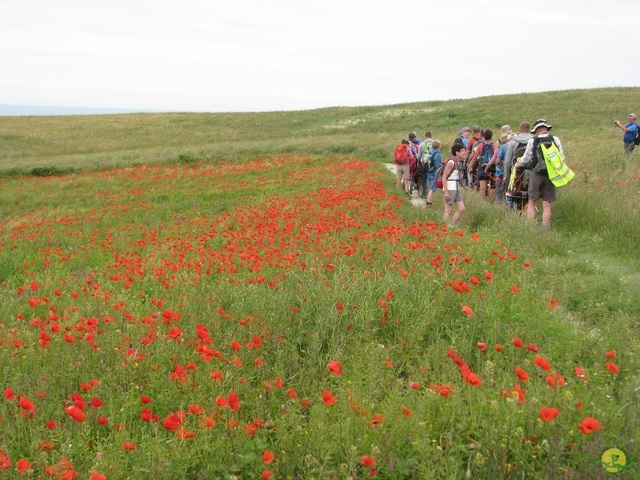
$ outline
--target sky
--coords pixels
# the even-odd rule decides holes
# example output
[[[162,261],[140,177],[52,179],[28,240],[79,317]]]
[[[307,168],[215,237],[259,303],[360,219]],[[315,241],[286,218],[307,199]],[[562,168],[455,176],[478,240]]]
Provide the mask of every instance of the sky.
[[[57,106],[148,111],[192,111],[225,112],[299,110],[336,106],[377,105],[553,90],[640,85],[640,51],[637,47],[638,0],[558,0],[547,2],[444,0],[0,0],[0,104]]]

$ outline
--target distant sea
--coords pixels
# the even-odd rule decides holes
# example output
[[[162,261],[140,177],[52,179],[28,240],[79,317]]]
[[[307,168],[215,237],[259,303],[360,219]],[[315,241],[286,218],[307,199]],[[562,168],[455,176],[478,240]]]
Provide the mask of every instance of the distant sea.
[[[148,112],[155,113],[159,111],[146,110],[103,108],[77,107],[47,106],[15,105],[0,105],[0,116],[44,116],[67,115],[86,115],[109,114],[136,113]]]

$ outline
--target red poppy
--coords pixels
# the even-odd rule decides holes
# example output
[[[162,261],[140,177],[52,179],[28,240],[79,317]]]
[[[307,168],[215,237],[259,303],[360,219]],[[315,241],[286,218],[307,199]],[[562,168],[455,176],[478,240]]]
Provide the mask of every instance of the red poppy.
[[[551,407],[541,407],[540,410],[540,417],[543,422],[547,422],[551,421],[560,414],[559,410],[555,408]]]
[[[90,480],[105,480],[107,479],[106,475],[102,474],[95,470],[93,470],[89,479]]]
[[[5,398],[9,401],[11,401],[15,398],[15,394],[13,390],[9,387],[8,387],[4,390],[3,394]]]
[[[263,461],[266,465],[267,464],[271,463],[274,459],[275,455],[270,451],[269,450],[265,450],[262,455]]]
[[[551,365],[549,363],[545,358],[538,356],[536,356],[533,363],[535,367],[536,366],[540,367],[542,370],[547,371],[551,369]]]
[[[470,316],[473,314],[473,310],[467,305],[464,305],[462,308],[462,313],[463,313],[468,316]]]
[[[0,470],[6,470],[11,468],[11,464],[10,457],[5,455],[3,451],[1,449],[0,452]]]
[[[559,304],[556,299],[552,297],[549,302],[549,307],[552,312],[555,310],[555,309]]]
[[[586,371],[583,368],[579,367],[575,367],[574,369],[575,375],[579,378],[581,378],[583,382],[586,382],[588,378]]]
[[[328,368],[329,372],[338,376],[341,376],[343,373],[341,369],[341,362],[335,361],[330,361],[328,365]]]
[[[335,405],[337,399],[333,394],[331,391],[324,390],[322,394],[322,399],[326,406],[331,406]]]
[[[239,398],[235,391],[233,390],[229,392],[228,400],[227,398],[230,410],[238,411],[240,408],[240,403]]]
[[[18,473],[24,473],[31,469],[32,467],[32,463],[23,458],[20,458],[16,463],[16,469]]]
[[[487,347],[485,343],[481,342],[477,342],[477,348],[479,348],[484,354],[487,350]]]
[[[410,386],[412,389],[416,389],[416,390],[421,388],[421,384],[418,382],[412,381],[411,383],[410,381]]]
[[[501,352],[505,349],[504,348],[502,345],[498,344],[495,345],[495,349],[497,352]]]
[[[151,398],[145,395],[142,395],[140,398],[141,403],[146,404],[148,404],[152,402]]]
[[[22,395],[20,395],[18,399],[18,406],[22,409],[29,412],[34,412],[35,408],[33,402],[29,400],[29,399]]]
[[[618,365],[613,362],[607,362],[605,368],[612,374],[618,374],[620,371],[620,369]]]
[[[546,382],[551,388],[555,388],[563,386],[567,383],[566,382],[565,378],[556,372],[551,372],[546,378]]]
[[[66,406],[65,411],[70,417],[76,421],[80,422],[84,422],[86,418],[86,416],[83,410],[74,405],[71,406],[67,407]]]
[[[528,373],[525,370],[518,366],[515,370],[516,375],[517,375],[519,380],[524,383],[528,381],[529,377]]]
[[[376,460],[374,456],[364,455],[362,455],[360,464],[363,466],[368,467],[374,466],[376,464]]]
[[[614,358],[616,355],[616,350],[612,350],[607,352],[606,351],[605,356],[607,358]]]
[[[584,435],[589,434],[594,431],[600,430],[602,428],[600,423],[597,419],[590,417],[584,417],[581,423],[578,427]]]
[[[136,449],[136,447],[135,442],[125,441],[126,442],[122,442],[121,447],[122,450],[133,451],[137,450]]]
[[[522,348],[524,347],[524,343],[520,338],[516,336],[513,340],[513,345],[518,348]]]
[[[261,480],[268,480],[273,476],[273,472],[269,470],[264,470],[261,475]]]

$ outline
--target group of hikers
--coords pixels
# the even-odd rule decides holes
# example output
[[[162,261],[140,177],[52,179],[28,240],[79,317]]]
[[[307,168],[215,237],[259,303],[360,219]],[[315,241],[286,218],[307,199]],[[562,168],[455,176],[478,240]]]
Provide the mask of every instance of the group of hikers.
[[[442,144],[427,131],[423,140],[414,132],[396,148],[395,157],[398,188],[403,188],[406,195],[411,195],[415,187],[421,197],[426,199],[427,207],[432,207],[434,193],[441,188],[444,196],[444,221],[450,225],[455,225],[465,210],[462,194],[463,189],[475,189],[482,198],[486,198],[491,202],[524,212],[525,208],[529,219],[535,219],[537,202],[543,199],[542,224],[544,228],[548,227],[551,216],[551,205],[557,198],[556,188],[567,184],[575,174],[565,165],[563,148],[559,137],[548,134],[552,127],[545,119],[538,119],[532,127],[529,122],[522,122],[517,133],[508,125],[501,126],[499,138],[494,141],[494,131],[477,126],[463,128],[453,142],[451,149],[451,157],[443,162],[441,152]]]

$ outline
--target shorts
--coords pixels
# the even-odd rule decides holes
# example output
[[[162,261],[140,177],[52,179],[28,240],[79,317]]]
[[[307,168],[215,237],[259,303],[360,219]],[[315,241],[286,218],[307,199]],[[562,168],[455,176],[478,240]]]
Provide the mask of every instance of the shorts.
[[[396,173],[398,181],[403,179],[408,181],[410,178],[410,167],[408,163],[404,165],[400,165],[396,164]]]
[[[455,190],[449,190],[450,195],[450,199],[448,200],[445,199],[445,204],[452,205],[456,203],[459,203],[463,201],[461,190],[457,189]]]
[[[427,173],[427,178],[429,187],[430,188],[428,189],[436,193],[437,189],[435,182],[435,170],[432,172]]]
[[[485,181],[489,180],[488,172],[486,172],[486,168],[485,165],[480,165],[479,167],[478,165],[477,176],[477,180],[480,181]]]
[[[528,193],[528,201],[537,202],[541,197],[543,201],[550,202],[556,201],[557,197],[557,193],[556,188],[548,177],[546,170],[538,174],[532,170],[529,182]]]

